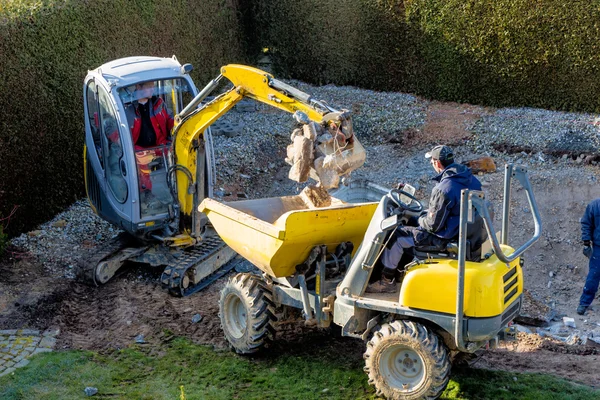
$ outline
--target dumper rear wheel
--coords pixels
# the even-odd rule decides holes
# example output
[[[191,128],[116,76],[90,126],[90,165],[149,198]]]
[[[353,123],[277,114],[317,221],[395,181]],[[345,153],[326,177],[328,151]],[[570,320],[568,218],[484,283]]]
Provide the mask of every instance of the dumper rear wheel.
[[[249,354],[257,352],[266,345],[272,339],[274,331],[271,324],[275,319],[274,306],[271,292],[263,281],[258,276],[247,273],[240,273],[230,279],[221,292],[219,303],[219,315],[223,331],[228,342],[235,351],[240,354]]]
[[[434,399],[440,396],[448,383],[451,366],[446,347],[436,334],[423,325],[411,321],[397,320],[390,323],[384,324],[374,331],[373,335],[367,346],[364,356],[366,364],[365,369],[369,378],[369,383],[375,387],[378,395],[391,399]]]

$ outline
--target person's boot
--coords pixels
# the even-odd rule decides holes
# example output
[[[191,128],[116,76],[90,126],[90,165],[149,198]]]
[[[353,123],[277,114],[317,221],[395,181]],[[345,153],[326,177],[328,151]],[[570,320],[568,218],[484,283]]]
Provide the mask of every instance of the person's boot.
[[[588,306],[580,305],[579,305],[576,310],[577,314],[582,315],[584,315],[588,308]]]
[[[397,284],[394,279],[390,279],[382,276],[380,280],[369,285],[367,287],[365,291],[367,293],[393,293],[397,291]]]

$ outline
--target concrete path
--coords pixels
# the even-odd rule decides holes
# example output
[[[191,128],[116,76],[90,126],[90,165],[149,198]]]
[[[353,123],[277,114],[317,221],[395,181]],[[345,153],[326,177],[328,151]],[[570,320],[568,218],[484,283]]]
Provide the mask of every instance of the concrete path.
[[[56,343],[56,337],[60,330],[48,330],[41,333],[37,330],[32,330],[24,329],[22,330],[0,330],[0,377],[12,373],[17,368],[23,367],[29,363],[29,357],[35,354],[45,352],[49,352],[53,350]]]

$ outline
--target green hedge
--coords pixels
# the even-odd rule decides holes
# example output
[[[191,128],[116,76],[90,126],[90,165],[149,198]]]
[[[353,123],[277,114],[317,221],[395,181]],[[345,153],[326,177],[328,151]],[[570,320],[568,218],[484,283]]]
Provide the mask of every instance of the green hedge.
[[[193,77],[199,87],[218,74],[219,67],[227,63],[248,61],[240,23],[241,11],[236,0],[114,0],[12,1],[0,0],[0,150],[0,218],[7,215],[15,204],[20,207],[9,223],[8,234],[15,234],[24,231],[49,218],[84,193],[82,160],[84,136],[82,86],[87,71],[113,59],[131,55],[177,56],[182,63],[189,62],[195,66]]]
[[[410,92],[431,98],[498,106],[528,106],[577,111],[600,111],[600,5],[599,1],[534,0],[219,0],[0,0],[0,219],[16,205],[21,206],[9,224],[9,234],[19,233],[46,219],[83,194],[82,159],[83,132],[82,81],[87,71],[115,58],[134,55],[178,56],[181,61],[195,64],[194,78],[199,85],[216,75],[219,66],[231,62],[251,63],[259,47],[269,47],[276,75],[322,84],[354,85],[371,89]]]
[[[265,31],[257,33],[264,46],[271,49],[276,73],[315,83],[350,84],[374,89],[411,92],[431,98],[498,106],[528,106],[577,111],[600,111],[600,104],[598,72],[600,68],[600,2],[594,1],[536,0],[319,0],[255,0],[256,15],[260,22],[254,25]]]

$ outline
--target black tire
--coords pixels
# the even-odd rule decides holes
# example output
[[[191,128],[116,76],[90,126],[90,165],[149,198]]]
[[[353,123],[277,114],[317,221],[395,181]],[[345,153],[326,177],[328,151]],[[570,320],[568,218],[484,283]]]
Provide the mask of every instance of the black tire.
[[[375,387],[377,395],[396,400],[421,399],[435,399],[440,396],[448,384],[451,366],[446,347],[438,336],[423,325],[411,321],[397,320],[378,327],[368,342],[364,356],[369,383]]]
[[[219,315],[222,329],[229,344],[239,354],[251,354],[259,351],[273,339],[273,333],[272,322],[276,320],[273,305],[271,292],[258,276],[248,273],[240,273],[229,279],[227,283],[221,292],[219,303]]]

